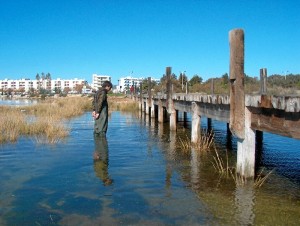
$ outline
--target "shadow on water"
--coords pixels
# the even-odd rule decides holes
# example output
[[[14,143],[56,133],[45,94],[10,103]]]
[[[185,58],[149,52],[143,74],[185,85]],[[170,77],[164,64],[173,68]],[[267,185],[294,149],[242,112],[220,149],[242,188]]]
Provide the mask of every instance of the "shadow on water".
[[[258,168],[265,167],[271,170],[275,165],[281,169],[278,174],[276,170],[260,189],[255,189],[251,183],[244,186],[236,185],[232,178],[221,175],[214,170],[212,163],[214,154],[212,152],[200,153],[192,149],[188,152],[184,152],[180,149],[179,138],[190,136],[190,123],[188,115],[186,121],[181,119],[176,132],[170,131],[167,123],[159,123],[154,119],[142,114],[128,114],[113,112],[110,116],[107,138],[93,137],[93,123],[89,112],[70,121],[71,132],[68,140],[56,146],[37,146],[32,140],[22,139],[15,144],[8,144],[0,146],[0,225],[297,225],[300,217],[300,204],[299,183],[287,174],[279,173],[291,169],[299,173],[299,153],[294,151],[288,155],[287,143],[291,143],[291,140],[283,141],[269,134],[265,135]],[[231,135],[226,133],[226,123],[211,121],[209,127],[214,131],[216,145],[220,151],[220,156],[225,158],[227,150],[229,164],[234,165],[236,161],[236,141]],[[287,154],[283,159],[279,158],[281,141]],[[207,128],[207,119],[202,119],[202,127]],[[294,146],[300,145],[297,140]],[[289,167],[292,158],[293,166]]]

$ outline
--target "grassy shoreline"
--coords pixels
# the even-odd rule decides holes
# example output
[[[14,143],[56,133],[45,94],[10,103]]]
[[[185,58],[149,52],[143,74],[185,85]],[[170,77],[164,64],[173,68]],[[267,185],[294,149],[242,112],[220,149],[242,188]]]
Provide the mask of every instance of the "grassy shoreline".
[[[37,143],[49,143],[53,144],[58,142],[69,135],[70,129],[66,124],[65,121],[77,116],[81,115],[85,112],[92,111],[92,97],[83,96],[81,97],[75,96],[77,97],[71,97],[49,98],[42,100],[38,103],[33,105],[16,107],[8,106],[0,106],[0,143],[12,142],[16,142],[20,136],[24,136],[33,137]],[[119,111],[134,111],[138,109],[138,104],[134,101],[128,98],[109,96],[108,99],[110,111],[118,110]]]

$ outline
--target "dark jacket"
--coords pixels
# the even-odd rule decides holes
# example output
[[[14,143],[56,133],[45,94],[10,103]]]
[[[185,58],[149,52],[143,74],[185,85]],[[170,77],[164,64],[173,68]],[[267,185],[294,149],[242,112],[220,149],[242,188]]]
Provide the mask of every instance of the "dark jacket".
[[[108,105],[107,100],[107,90],[103,88],[101,88],[95,93],[94,98],[92,103],[93,107],[93,111],[95,111],[95,112],[100,114],[103,108]]]

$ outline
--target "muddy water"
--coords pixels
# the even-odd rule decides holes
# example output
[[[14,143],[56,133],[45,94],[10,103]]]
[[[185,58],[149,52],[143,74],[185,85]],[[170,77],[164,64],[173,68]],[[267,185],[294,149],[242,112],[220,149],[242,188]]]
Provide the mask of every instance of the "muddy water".
[[[169,132],[167,122],[164,126],[142,115],[123,114],[114,111],[109,118],[109,130],[106,139],[94,138],[92,134],[93,123],[89,112],[70,121],[71,134],[68,139],[56,145],[37,145],[34,140],[26,138],[20,139],[16,144],[5,144],[0,146],[0,225],[298,225],[300,217],[300,185],[299,181],[300,161],[299,141],[287,138],[283,138],[268,134],[264,134],[264,142],[259,155],[259,169],[264,167],[266,171],[275,170],[260,189],[254,189],[250,182],[243,186],[237,186],[231,177],[221,176],[213,169],[212,162],[214,153],[200,154],[192,150],[186,153],[182,152],[178,145],[179,137],[183,138],[189,135],[189,123],[179,125],[177,133]],[[225,156],[226,148],[230,165],[235,163],[235,141],[233,137],[229,143],[226,137],[226,125],[213,121],[212,126],[216,134],[216,142],[221,156]],[[93,160],[94,155],[98,156],[98,161]],[[204,120],[202,126],[207,126]]]

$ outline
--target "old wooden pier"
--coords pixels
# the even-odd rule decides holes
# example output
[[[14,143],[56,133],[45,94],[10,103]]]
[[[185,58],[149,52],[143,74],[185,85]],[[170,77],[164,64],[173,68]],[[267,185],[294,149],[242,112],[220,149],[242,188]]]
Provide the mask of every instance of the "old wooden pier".
[[[166,75],[168,80],[165,94],[153,95],[149,89],[148,94],[139,96],[140,105],[143,111],[153,117],[157,117],[159,122],[164,122],[167,114],[171,130],[176,130],[176,121],[178,112],[190,113],[192,121],[191,136],[191,141],[195,143],[198,139],[201,129],[201,117],[227,122],[231,133],[237,137],[237,172],[241,175],[247,178],[254,177],[255,172],[255,152],[256,136],[262,136],[262,132],[266,131],[284,136],[300,139],[300,97],[280,96],[266,96],[266,69],[261,69],[260,73],[261,87],[261,95],[245,95],[244,86],[244,32],[240,29],[236,29],[229,32],[230,52],[230,95],[206,95],[194,93],[173,93],[171,79],[171,67],[166,67]]]

